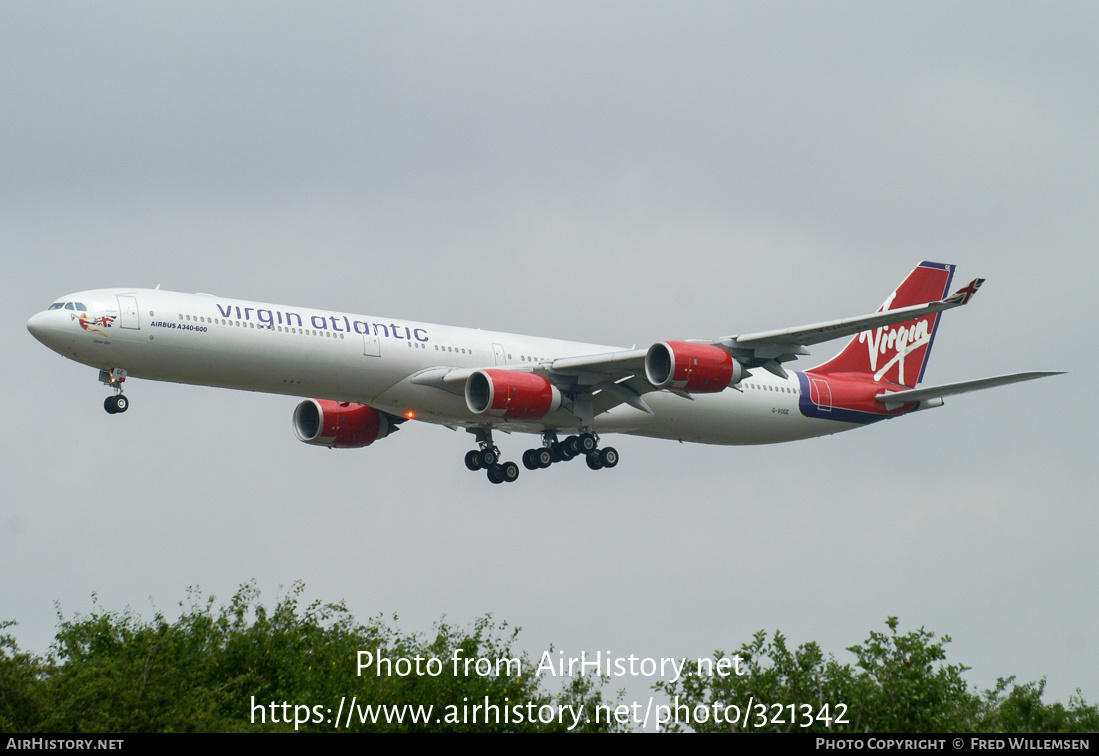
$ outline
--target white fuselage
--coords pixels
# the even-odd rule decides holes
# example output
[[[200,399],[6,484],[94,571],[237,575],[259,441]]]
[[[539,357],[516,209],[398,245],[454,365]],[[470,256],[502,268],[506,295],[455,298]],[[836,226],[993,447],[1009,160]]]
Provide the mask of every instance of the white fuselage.
[[[485,418],[470,411],[461,392],[413,382],[417,375],[441,368],[516,368],[560,359],[618,352],[621,348],[338,312],[147,289],[103,289],[71,294],[29,320],[27,329],[50,348],[71,359],[102,370],[124,369],[129,377],[363,403],[393,415],[452,426],[479,427],[487,424],[523,432],[579,428],[579,418],[562,408],[535,422]],[[688,397],[662,390],[644,394],[651,414],[623,403],[595,417],[595,432],[616,432],[712,444],[751,444],[779,442],[823,435],[859,426],[805,415],[799,409],[810,400],[804,374],[791,371],[787,380],[759,370],[736,388]]]

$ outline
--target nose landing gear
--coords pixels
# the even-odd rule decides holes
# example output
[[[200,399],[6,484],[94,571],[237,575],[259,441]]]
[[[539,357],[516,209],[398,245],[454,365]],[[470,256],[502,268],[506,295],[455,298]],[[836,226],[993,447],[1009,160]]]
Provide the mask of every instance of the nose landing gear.
[[[115,390],[115,394],[106,398],[104,402],[104,408],[108,414],[116,414],[126,412],[129,407],[129,401],[123,394],[122,384],[126,380],[127,374],[125,370],[113,367],[110,371],[101,370],[99,374],[99,380]]]
[[[104,408],[108,414],[115,414],[125,412],[129,406],[128,399],[120,393],[115,395],[107,397],[104,402]]]

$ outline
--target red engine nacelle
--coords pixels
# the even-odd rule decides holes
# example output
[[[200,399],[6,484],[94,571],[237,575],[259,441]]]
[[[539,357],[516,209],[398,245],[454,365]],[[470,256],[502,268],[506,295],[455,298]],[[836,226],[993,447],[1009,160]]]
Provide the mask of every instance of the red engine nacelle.
[[[739,382],[744,376],[744,367],[727,352],[717,347],[689,342],[669,341],[655,344],[649,348],[645,360],[646,376],[652,385],[658,388],[674,389],[690,393],[717,393]]]
[[[362,404],[312,399],[300,403],[293,413],[293,427],[298,439],[305,443],[333,448],[359,448],[367,446],[389,434],[394,427],[384,413]]]
[[[474,372],[466,382],[465,395],[468,408],[472,413],[512,419],[540,419],[561,407],[562,397],[558,389],[545,378],[532,373],[503,370],[487,369]]]

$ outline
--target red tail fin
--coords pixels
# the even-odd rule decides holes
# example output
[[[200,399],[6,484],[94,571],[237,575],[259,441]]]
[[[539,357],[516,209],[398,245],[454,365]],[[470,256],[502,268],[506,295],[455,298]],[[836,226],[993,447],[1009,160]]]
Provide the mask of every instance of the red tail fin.
[[[866,378],[908,386],[916,386],[922,379],[941,313],[933,313],[913,320],[860,333],[854,337],[838,355],[824,364],[807,372],[825,375],[851,374]],[[920,263],[897,288],[880,308],[878,312],[938,301],[947,296],[955,266],[925,261]]]

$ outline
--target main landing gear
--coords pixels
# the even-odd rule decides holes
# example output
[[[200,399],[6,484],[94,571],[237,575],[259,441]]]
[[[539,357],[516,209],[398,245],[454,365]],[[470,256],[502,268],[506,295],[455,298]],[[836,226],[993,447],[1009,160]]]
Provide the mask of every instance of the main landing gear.
[[[562,442],[558,441],[556,433],[552,431],[543,431],[543,447],[527,450],[523,455],[523,464],[530,470],[549,467],[552,463],[569,461],[583,454],[590,469],[612,468],[618,464],[619,458],[617,451],[612,447],[598,449],[598,437],[590,432],[569,436]]]
[[[529,449],[522,454],[523,465],[529,470],[544,469],[557,462],[565,462],[582,455],[591,470],[616,467],[619,460],[618,451],[612,447],[598,448],[598,436],[585,430],[582,434],[567,437],[563,442],[558,440],[556,432],[551,430],[542,433],[543,446]],[[485,468],[491,483],[512,482],[518,478],[519,468],[512,462],[499,463],[500,453],[491,438],[491,429],[476,429],[479,448],[468,452],[465,457],[465,463],[468,469],[475,471]]]
[[[519,476],[519,469],[517,464],[513,462],[500,462],[501,455],[498,448],[494,445],[491,435],[491,429],[474,429],[479,448],[468,452],[465,457],[465,463],[468,469],[475,471],[482,469],[486,470],[488,479],[495,484],[507,482],[514,482]]]
[[[123,394],[122,384],[126,379],[126,371],[118,368],[113,368],[109,371],[101,369],[98,380],[114,389],[115,394],[106,398],[104,402],[104,408],[108,414],[116,414],[126,412],[129,407],[129,401]]]

